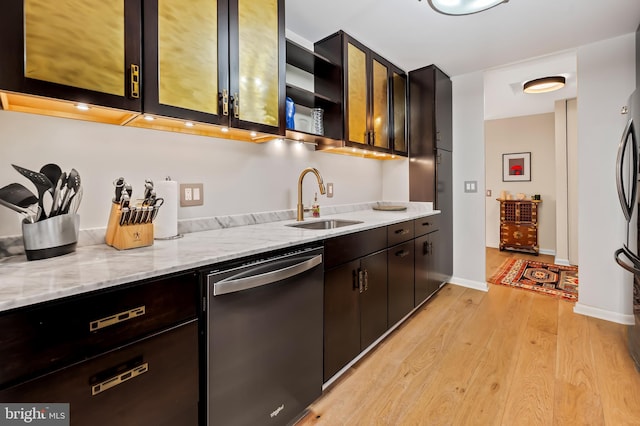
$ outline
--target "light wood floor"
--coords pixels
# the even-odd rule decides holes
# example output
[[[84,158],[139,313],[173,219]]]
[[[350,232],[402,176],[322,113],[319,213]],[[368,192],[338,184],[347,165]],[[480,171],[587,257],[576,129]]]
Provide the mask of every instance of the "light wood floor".
[[[347,372],[311,406],[311,411],[298,425],[634,425],[640,425],[640,378],[626,349],[626,330],[624,326],[572,313],[573,303],[505,286],[491,285],[488,293],[448,284],[371,353]]]

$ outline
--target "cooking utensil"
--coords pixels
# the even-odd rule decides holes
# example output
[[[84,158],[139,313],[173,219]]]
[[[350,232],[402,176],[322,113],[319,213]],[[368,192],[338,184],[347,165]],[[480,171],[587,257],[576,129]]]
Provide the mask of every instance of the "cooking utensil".
[[[69,205],[70,202],[80,187],[81,185],[81,181],[80,176],[76,169],[72,169],[69,173],[67,181],[67,189],[64,195],[60,210],[60,214],[64,214],[68,213]]]
[[[77,213],[80,203],[82,199],[83,192],[83,188],[81,185],[77,192],[71,199],[69,206],[68,213],[75,214]]]
[[[62,172],[59,178],[55,184],[55,187],[53,197],[53,205],[49,216],[54,216],[58,214],[60,209],[64,190],[66,190],[67,174],[66,172]]]
[[[52,186],[49,190],[52,199],[50,208],[44,208],[45,212],[49,211],[49,216],[50,218],[55,205],[55,201],[54,197],[55,187],[62,173],[61,169],[58,165],[53,163],[49,163],[41,167],[40,172],[46,176],[52,184]],[[43,204],[44,206],[44,199]]]
[[[2,205],[10,209],[22,214],[28,222],[33,223],[35,223],[35,219],[37,215],[38,214],[28,209],[15,205],[4,200],[0,198],[0,205]]]
[[[37,203],[38,199],[29,189],[18,183],[11,183],[0,189],[0,198],[7,202],[23,208],[30,206]]]
[[[45,211],[44,213],[43,198],[44,194],[52,189],[53,185],[49,179],[43,173],[37,172],[12,164],[15,169],[24,176],[33,182],[38,192],[38,203],[39,209],[36,221],[47,218]]]

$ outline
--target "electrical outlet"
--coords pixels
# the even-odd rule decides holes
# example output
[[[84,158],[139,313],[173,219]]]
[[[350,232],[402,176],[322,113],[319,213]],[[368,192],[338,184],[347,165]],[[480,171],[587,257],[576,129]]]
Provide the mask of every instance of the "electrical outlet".
[[[180,184],[180,207],[195,206],[199,206],[203,205],[203,183],[196,183],[194,184]]]

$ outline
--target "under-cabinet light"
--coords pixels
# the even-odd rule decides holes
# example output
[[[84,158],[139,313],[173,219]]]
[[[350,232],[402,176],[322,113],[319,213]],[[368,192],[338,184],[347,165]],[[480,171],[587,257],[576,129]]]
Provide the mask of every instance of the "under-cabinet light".
[[[90,108],[87,104],[83,103],[79,103],[75,105],[76,109],[80,110],[81,111],[88,111]]]

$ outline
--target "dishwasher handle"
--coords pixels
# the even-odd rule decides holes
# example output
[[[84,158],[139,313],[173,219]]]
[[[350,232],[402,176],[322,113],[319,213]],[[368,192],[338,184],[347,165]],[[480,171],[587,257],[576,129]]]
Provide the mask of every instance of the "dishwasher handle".
[[[304,260],[293,265],[256,275],[244,276],[246,273],[240,273],[224,279],[213,284],[213,296],[218,296],[254,288],[278,282],[292,277],[298,275],[315,267],[322,263],[322,254],[311,257],[303,258]],[[290,263],[290,259],[273,262],[272,266],[278,263]]]

